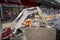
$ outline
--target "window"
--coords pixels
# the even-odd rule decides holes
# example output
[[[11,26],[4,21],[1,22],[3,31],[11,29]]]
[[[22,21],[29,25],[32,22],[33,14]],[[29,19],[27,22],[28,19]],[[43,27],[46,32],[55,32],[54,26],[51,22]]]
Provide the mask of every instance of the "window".
[[[42,12],[44,13],[44,8],[42,8]]]
[[[7,0],[7,1],[12,1],[12,2],[20,2],[21,0]],[[6,1],[6,0],[5,0]]]
[[[50,10],[50,13],[54,13],[54,9],[52,7]]]
[[[22,0],[12,0],[15,2],[20,2]]]
[[[18,0],[13,0],[16,1]]]
[[[45,13],[47,13],[47,9],[46,8],[42,8],[42,12]]]
[[[60,13],[60,9],[58,12]]]
[[[53,13],[57,14],[58,13],[58,9],[55,9],[55,12]]]
[[[47,14],[50,15],[50,9],[47,9]]]

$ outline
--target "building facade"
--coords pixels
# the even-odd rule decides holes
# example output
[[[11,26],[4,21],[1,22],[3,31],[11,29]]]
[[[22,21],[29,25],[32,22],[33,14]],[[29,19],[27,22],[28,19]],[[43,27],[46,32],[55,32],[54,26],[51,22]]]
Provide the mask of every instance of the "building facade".
[[[0,7],[1,15],[0,15],[4,21],[7,20],[11,20],[15,19],[20,12],[21,12],[24,7],[23,5],[20,5],[20,0],[2,0],[0,3],[1,6]]]
[[[25,1],[24,0],[21,4],[21,0],[2,0],[0,3],[1,7],[0,5],[1,11],[1,15],[3,20],[5,21],[10,20],[14,20],[18,15],[24,8],[29,7],[26,2],[25,5],[27,6],[21,5],[23,2],[23,5]],[[54,13],[58,13],[58,9],[56,8],[51,7],[46,5],[41,4],[39,7],[40,7],[43,13],[51,14]],[[31,4],[30,7],[32,6]],[[36,6],[37,6],[37,5],[36,4]]]

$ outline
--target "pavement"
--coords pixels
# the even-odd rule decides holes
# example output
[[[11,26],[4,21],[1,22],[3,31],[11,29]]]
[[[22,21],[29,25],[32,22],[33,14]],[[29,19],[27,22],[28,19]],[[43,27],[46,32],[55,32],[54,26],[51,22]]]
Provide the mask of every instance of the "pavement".
[[[13,22],[8,22],[10,21],[2,23],[2,28],[11,27],[13,27],[17,24],[15,22],[13,26],[12,23]],[[11,26],[11,25],[12,25],[12,26]]]

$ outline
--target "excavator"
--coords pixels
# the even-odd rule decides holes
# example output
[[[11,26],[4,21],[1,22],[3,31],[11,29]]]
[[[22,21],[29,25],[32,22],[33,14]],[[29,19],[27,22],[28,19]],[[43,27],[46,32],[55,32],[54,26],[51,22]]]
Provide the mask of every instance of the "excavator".
[[[30,28],[33,24],[34,23],[34,27],[37,24],[37,22],[41,21],[43,23],[47,24],[47,23],[44,18],[48,19],[53,18],[51,16],[47,15],[45,17],[41,15],[43,15],[42,10],[40,9],[40,7],[31,7],[31,8],[27,8],[22,10],[22,12],[20,12],[20,14],[17,16],[17,18],[12,22],[11,26],[10,26],[12,29],[13,30],[13,34],[12,36],[11,39],[14,39],[15,40],[17,36],[20,38],[19,36],[24,36],[24,34],[23,34],[24,30],[20,29],[22,24],[26,21],[26,25],[29,25]],[[32,19],[35,20],[33,23],[31,19],[27,19],[28,16],[32,14],[38,14],[38,15],[35,15],[36,19]],[[16,23],[16,25],[14,26],[14,30],[12,27]],[[38,19],[39,18],[39,20],[37,20],[37,22],[36,22],[36,19]],[[40,15],[38,16],[38,15]],[[36,22],[36,24],[35,23]],[[27,20],[26,19],[27,19]],[[17,23],[16,23],[17,22]],[[39,24],[40,25],[40,24]],[[38,26],[38,25],[37,26]]]
[[[28,21],[26,20],[29,15],[37,13],[35,14],[39,14],[34,16],[37,17],[40,17],[41,22],[46,23],[44,24],[48,24],[45,19],[45,18],[49,20],[53,18],[54,18],[54,16],[48,15],[43,16],[42,9],[41,11],[40,7],[30,7],[32,8],[27,8],[22,10],[22,12],[20,12],[20,13],[17,17],[12,23],[10,27],[16,23],[17,21],[17,23],[14,27],[13,35],[14,34],[18,33],[16,32],[18,31],[22,32],[23,30],[22,31],[18,29],[21,27],[22,23],[24,23],[25,20]],[[26,22],[28,26],[30,24],[31,27],[32,22],[29,18],[28,22]],[[40,16],[38,16],[38,15],[39,15]],[[19,35],[18,34],[18,36],[19,36]]]
[[[42,21],[42,22],[46,23],[45,19],[43,18],[43,16],[42,16],[42,10],[40,9],[40,7],[31,7],[31,8],[27,8],[22,10],[22,12],[17,16],[17,18],[12,22],[12,26],[18,20],[17,24],[14,26],[15,30],[13,32],[15,34],[17,29],[19,28],[19,29],[23,22],[26,20],[27,17],[30,15],[34,13],[36,13],[36,11]],[[45,16],[46,17],[46,16]],[[50,18],[51,18],[51,17]],[[18,19],[19,19],[19,20]]]
[[[15,34],[17,29],[20,28],[20,26],[25,20],[28,17],[28,15],[38,12],[39,16],[41,17],[42,12],[41,9],[39,7],[31,7],[31,8],[27,8],[22,10],[22,12],[17,16],[17,18],[13,21],[13,25],[18,19],[20,20],[18,21],[18,23],[15,25],[15,29],[13,33]],[[42,20],[43,21],[43,19]],[[19,19],[20,18],[20,19]]]

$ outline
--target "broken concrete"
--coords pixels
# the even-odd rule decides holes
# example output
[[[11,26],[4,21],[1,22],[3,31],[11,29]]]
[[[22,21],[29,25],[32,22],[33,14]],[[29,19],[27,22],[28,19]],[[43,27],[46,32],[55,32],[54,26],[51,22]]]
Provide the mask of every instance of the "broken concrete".
[[[56,30],[53,28],[39,28],[35,29],[31,28],[27,28],[26,30],[25,28],[25,35],[27,40],[56,40]]]

